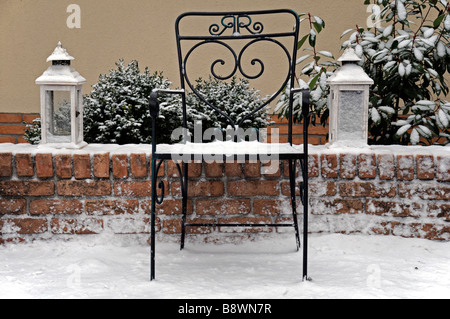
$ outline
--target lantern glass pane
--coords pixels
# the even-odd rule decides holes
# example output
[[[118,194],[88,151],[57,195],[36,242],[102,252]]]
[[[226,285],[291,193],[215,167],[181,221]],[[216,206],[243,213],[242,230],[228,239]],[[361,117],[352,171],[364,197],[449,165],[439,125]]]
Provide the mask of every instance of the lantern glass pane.
[[[338,134],[339,140],[353,140],[362,138],[362,132],[364,131],[363,124],[364,113],[363,106],[364,91],[341,91],[339,101],[338,128]]]
[[[71,105],[70,103],[71,99],[70,95],[70,91],[46,91],[47,128],[48,138],[48,142],[55,143],[66,142],[70,142],[71,136]]]

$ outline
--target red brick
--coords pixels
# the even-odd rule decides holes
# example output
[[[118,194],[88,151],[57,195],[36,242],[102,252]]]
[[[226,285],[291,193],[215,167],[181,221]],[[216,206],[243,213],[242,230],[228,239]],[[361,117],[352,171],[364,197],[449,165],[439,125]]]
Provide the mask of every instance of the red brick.
[[[147,163],[146,154],[131,154],[130,157],[130,169],[132,177],[138,178],[147,177],[148,175],[148,167]]]
[[[372,179],[376,177],[377,173],[377,169],[376,158],[375,154],[360,154],[358,157],[358,174],[360,178],[367,179]]]
[[[17,136],[17,143],[20,144],[25,144],[30,143],[22,136]]]
[[[309,154],[308,157],[308,176],[311,177],[319,177],[319,158],[317,154]]]
[[[86,179],[91,178],[91,168],[90,155],[88,154],[74,154],[73,157],[74,175],[76,179]]]
[[[86,200],[85,205],[86,209],[86,213],[91,214],[113,215],[122,214],[134,214],[138,213],[139,209],[139,204],[138,200],[129,200],[119,199],[117,200],[106,199],[102,200]]]
[[[379,178],[382,180],[392,180],[395,176],[395,160],[394,155],[390,154],[382,154],[378,155],[378,160]]]
[[[56,170],[56,176],[62,179],[67,179],[72,177],[71,159],[71,155],[65,154],[61,155],[57,155],[55,156]]]
[[[163,232],[166,234],[177,234],[181,233],[181,219],[177,218],[178,219],[163,220]],[[206,226],[201,227],[197,226],[198,227],[186,227],[186,233],[191,234],[206,234],[211,233],[213,227],[204,227]],[[199,218],[193,219],[187,219],[187,223],[204,224],[211,224],[215,222],[213,219]]]
[[[270,217],[228,217],[226,218],[219,218],[218,224],[255,224],[255,225],[260,224],[269,224],[273,223]],[[247,233],[268,232],[272,232],[272,227],[265,227],[263,226],[259,227],[255,226],[249,227],[219,227],[219,232],[236,233]]]
[[[202,172],[202,163],[189,163],[188,166],[188,174],[189,178],[197,178],[201,176]],[[167,162],[168,168],[168,176],[171,177],[177,177],[179,176],[179,172],[176,163],[173,161],[169,161]],[[180,164],[181,172],[184,174],[183,164],[181,162]]]
[[[156,204],[156,214],[159,215],[161,214],[166,215],[175,215],[182,214],[182,204],[181,200],[169,199],[164,199],[163,204]],[[151,200],[145,200],[140,203],[141,210],[142,210],[147,214],[151,214]],[[193,204],[192,200],[187,200],[187,209],[186,214],[193,214]]]
[[[405,198],[414,199],[417,197],[421,199],[430,200],[450,200],[450,186],[443,184],[436,184],[432,183],[426,184],[404,183],[401,183],[398,185],[399,191],[399,198]]]
[[[98,178],[107,178],[109,177],[110,167],[110,154],[108,153],[102,153],[100,154],[94,154],[93,157],[94,172],[94,176]]]
[[[0,195],[7,196],[45,196],[54,195],[54,183],[51,181],[0,181]]]
[[[383,182],[374,183],[370,182],[341,182],[339,185],[339,193],[341,196],[352,197],[394,197],[396,194],[396,189],[395,184],[391,183]]]
[[[321,157],[321,173],[323,177],[328,178],[336,178],[338,177],[337,164],[337,155],[333,154],[322,154]]]
[[[356,155],[352,154],[340,154],[340,177],[346,179],[351,179],[355,178],[356,174]]]
[[[336,182],[332,181],[314,180],[309,182],[309,193],[311,197],[330,196],[335,196],[337,193],[337,186]]]
[[[20,177],[30,177],[34,175],[33,162],[31,156],[31,154],[16,154],[15,161],[16,161],[16,165],[17,175]]]
[[[15,144],[16,142],[16,137],[10,136],[0,136],[0,143],[10,143]]]
[[[138,197],[142,197],[151,196],[151,181],[119,181],[114,183],[114,192],[115,196],[123,196]],[[166,181],[163,182],[167,183]],[[159,187],[158,192],[159,194]]]
[[[61,214],[80,214],[83,212],[83,208],[82,203],[78,200],[35,200],[30,203],[30,214],[33,215]]]
[[[438,156],[437,159],[437,180],[446,182],[450,181],[450,156],[444,156],[446,157]]]
[[[24,135],[26,126],[17,124],[18,125],[0,125],[0,134],[7,135]]]
[[[281,175],[281,161],[277,160],[271,160],[265,163],[262,163],[261,172],[261,174],[268,178],[274,177],[280,177]]]
[[[12,153],[0,153],[0,177],[8,177],[12,176]]]
[[[32,124],[35,119],[40,118],[40,114],[23,114],[23,122],[27,123],[28,124]]]
[[[69,181],[57,181],[57,194],[64,196],[103,196],[111,194],[111,185],[109,181],[104,181],[100,180],[94,181],[71,180]]]
[[[44,154],[38,153],[35,158],[36,164],[36,173],[37,177],[42,178],[46,178],[53,177],[53,158],[52,154]]]
[[[189,181],[188,186],[188,197],[218,197],[224,195],[224,183],[221,181]],[[179,182],[171,182],[171,189],[172,195],[177,196],[181,195],[181,188]]]
[[[274,196],[279,195],[280,190],[279,187],[279,182],[276,180],[260,180],[248,181],[242,180],[244,181],[228,181],[227,187],[228,195],[235,196],[259,196],[257,195],[263,196],[265,195],[270,196]]]
[[[0,115],[0,123],[21,123],[22,121],[22,116],[23,115],[19,114],[3,113],[1,114]]]
[[[417,155],[416,160],[416,164],[417,178],[419,179],[426,180],[430,180],[434,179],[435,175],[434,168],[434,159],[432,155]]]
[[[421,209],[421,205],[416,203],[409,203],[393,201],[372,200],[368,200],[366,204],[366,210],[367,214],[372,214],[382,216],[407,217],[418,217],[421,215],[417,212]]]
[[[251,211],[251,206],[250,199],[235,200],[229,199],[222,199],[218,200],[196,200],[196,214],[201,215],[226,215],[249,214]]]
[[[397,179],[400,180],[405,180],[409,181],[414,179],[414,156],[412,155],[398,155],[397,158]]]
[[[311,214],[317,215],[338,214],[358,214],[362,213],[364,208],[364,204],[361,199],[349,198],[342,199],[340,198],[331,199],[323,198],[313,198],[311,205]]]
[[[446,222],[450,222],[450,204],[443,204],[433,203],[428,205],[428,216],[434,218],[443,218]]]
[[[413,233],[415,233],[417,238],[422,238],[430,240],[437,240],[441,241],[448,240],[448,233],[450,233],[450,227],[448,226],[439,226],[432,224],[429,223],[425,224],[417,223],[413,223],[411,224],[410,224]]]
[[[11,214],[25,214],[26,212],[26,200],[24,199],[0,199],[0,215]]]
[[[254,214],[263,215],[280,215],[282,212],[282,204],[283,202],[279,200],[267,199],[255,199],[254,202]]]
[[[119,154],[115,155],[112,155],[112,161],[113,177],[116,178],[127,178],[128,176],[128,166],[127,161],[128,163],[127,155],[125,154]]]
[[[52,218],[51,223],[51,230],[53,234],[76,234],[81,235],[96,234],[100,233],[103,229],[103,220],[99,219],[87,219],[79,220],[75,219],[59,218]]]
[[[224,173],[224,163],[220,163],[215,162],[211,163],[205,163],[204,168],[205,166],[205,173],[206,177],[222,177]]]
[[[261,176],[261,165],[260,161],[257,161],[257,163],[254,163],[246,162],[243,167],[244,169],[244,175],[247,177],[251,177],[256,178]]]
[[[290,197],[291,195],[290,186],[290,182],[286,181],[282,181],[284,182],[281,182],[281,193],[282,195]],[[298,196],[300,195],[300,191],[298,183],[296,183],[295,186],[295,195]]]
[[[38,234],[47,232],[48,228],[46,219],[22,218],[16,218],[4,220],[4,224],[0,224],[1,228],[0,229],[0,233],[6,233],[29,234]],[[9,224],[9,231],[5,230],[5,224]]]
[[[243,177],[244,175],[243,171],[242,164],[238,162],[234,162],[232,163],[225,163],[225,175],[228,177]]]

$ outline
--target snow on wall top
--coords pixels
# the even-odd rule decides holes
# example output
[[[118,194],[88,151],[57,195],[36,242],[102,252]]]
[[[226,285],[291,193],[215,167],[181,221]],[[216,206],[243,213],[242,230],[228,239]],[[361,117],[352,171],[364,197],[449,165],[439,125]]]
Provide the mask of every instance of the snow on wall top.
[[[58,149],[47,146],[41,145],[40,146],[27,144],[0,143],[0,153],[25,154],[49,153],[54,154],[95,154],[100,153],[123,154],[142,153],[151,154],[151,144],[130,144],[126,145],[108,144],[89,144],[81,150],[69,149]],[[450,146],[407,146],[397,145],[381,146],[377,145],[360,148],[337,146],[327,144],[325,145],[309,145],[309,153],[314,154],[353,154],[370,153],[383,154],[387,153],[400,155],[405,154],[414,155],[414,154],[442,156],[450,156]],[[203,148],[203,153],[207,155],[207,151],[213,151],[221,148],[221,153],[233,151],[226,148],[235,146],[233,142],[216,142],[214,143],[205,143],[197,145],[197,151]],[[259,151],[270,149],[270,147],[264,147],[264,145],[255,145],[265,143],[251,142],[241,142],[246,144],[248,151],[244,154],[254,154]],[[280,144],[280,151],[303,151],[303,145],[295,145],[291,148],[288,144]],[[188,145],[181,145],[171,148],[172,153],[180,152],[186,147],[192,146],[193,144]],[[166,151],[167,145],[159,145],[159,151]]]

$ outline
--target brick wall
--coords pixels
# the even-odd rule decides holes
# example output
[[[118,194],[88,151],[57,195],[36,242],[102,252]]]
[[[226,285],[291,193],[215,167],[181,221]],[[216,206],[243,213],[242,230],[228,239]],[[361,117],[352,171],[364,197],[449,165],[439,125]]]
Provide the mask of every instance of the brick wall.
[[[32,123],[34,119],[40,117],[40,114],[30,113],[0,113],[0,143],[28,143],[23,137],[25,131],[26,125]]]
[[[0,113],[0,143],[27,143],[23,136],[24,134],[26,125],[31,124],[34,119],[40,117],[40,114],[30,113],[25,114],[23,113]],[[269,128],[269,136],[268,141],[271,142],[270,133],[270,128],[274,128],[278,129],[278,141],[285,144],[288,140],[288,122],[284,119],[279,119],[277,115],[271,116],[273,123]],[[309,143],[315,145],[321,145],[327,142],[328,127],[324,127],[319,125],[320,126],[310,126],[309,131]],[[299,135],[302,135],[303,129],[303,125],[293,125],[293,134],[296,135],[293,140],[294,145],[303,143],[303,138]]]
[[[39,238],[69,237],[78,235],[107,233],[149,235],[150,185],[149,154],[127,150],[120,154],[120,146],[112,153],[104,153],[79,151],[72,154],[42,153],[36,147],[25,145],[18,151],[0,147],[0,242],[19,241]],[[328,232],[377,234],[445,240],[450,240],[450,155],[443,153],[432,154],[434,149],[424,148],[422,153],[376,150],[359,153],[333,151],[320,146],[312,147],[309,170],[311,196],[310,232],[315,233]],[[290,218],[289,185],[286,163],[279,162],[275,173],[267,174],[261,163],[190,164],[188,219],[198,222],[255,222],[277,222]],[[180,230],[181,194],[175,163],[168,161],[160,172],[165,184],[166,197],[162,205],[157,207],[157,228],[160,237],[177,238]],[[204,240],[223,240],[223,236],[254,236],[258,233],[286,232],[291,230],[267,228],[202,228],[190,229]]]

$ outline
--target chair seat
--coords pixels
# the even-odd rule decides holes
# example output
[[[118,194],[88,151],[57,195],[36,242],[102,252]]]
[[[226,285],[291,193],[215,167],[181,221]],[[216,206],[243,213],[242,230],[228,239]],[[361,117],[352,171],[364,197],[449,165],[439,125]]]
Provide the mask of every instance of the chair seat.
[[[291,145],[288,143],[276,143],[248,142],[222,142],[219,141],[210,143],[196,143],[174,144],[170,145],[166,144],[157,144],[155,156],[160,159],[166,159],[181,160],[185,162],[196,160],[214,161],[221,160],[265,160],[288,159],[298,159],[303,157],[303,145]]]

